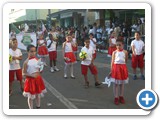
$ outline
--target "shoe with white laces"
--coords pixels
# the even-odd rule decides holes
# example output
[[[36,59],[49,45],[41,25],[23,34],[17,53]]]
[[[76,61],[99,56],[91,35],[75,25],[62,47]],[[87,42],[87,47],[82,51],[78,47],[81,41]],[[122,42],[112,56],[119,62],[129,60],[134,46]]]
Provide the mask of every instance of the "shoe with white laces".
[[[53,74],[54,71],[53,66],[52,68],[51,66],[50,70]]]
[[[59,70],[55,65],[54,70],[55,71],[59,71]]]

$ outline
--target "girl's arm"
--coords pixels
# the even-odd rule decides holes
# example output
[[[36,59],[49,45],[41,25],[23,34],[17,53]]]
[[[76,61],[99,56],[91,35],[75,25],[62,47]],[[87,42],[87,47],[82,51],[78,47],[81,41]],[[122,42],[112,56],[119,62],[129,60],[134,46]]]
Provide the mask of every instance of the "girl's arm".
[[[115,50],[112,54],[111,66],[111,70],[112,72],[112,67],[114,63],[115,58],[115,54],[116,52]]]
[[[125,61],[127,64],[128,56],[128,52],[125,50],[124,49],[125,55]]]
[[[65,41],[62,46],[62,53],[64,59],[65,57],[65,50],[64,52],[66,43]]]

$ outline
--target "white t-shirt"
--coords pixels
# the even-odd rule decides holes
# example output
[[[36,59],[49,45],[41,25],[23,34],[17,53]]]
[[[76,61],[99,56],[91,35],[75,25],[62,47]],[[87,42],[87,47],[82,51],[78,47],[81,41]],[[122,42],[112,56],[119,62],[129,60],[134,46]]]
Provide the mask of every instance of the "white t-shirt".
[[[93,55],[95,52],[91,46],[89,46],[89,49],[84,46],[81,50],[82,51],[86,52],[87,54],[87,55],[86,59],[81,62],[81,64],[86,65],[87,65],[87,66],[91,64],[91,62]]]
[[[96,44],[93,43],[98,41],[95,38],[93,38],[93,41],[92,40],[90,40],[90,45],[93,48],[93,50],[96,50]],[[95,41],[93,42],[93,41]]]
[[[137,39],[133,40],[131,43],[131,47],[132,46],[134,45],[135,47],[135,51],[136,55],[140,55],[144,52],[142,50],[144,46],[144,42],[141,40],[135,40]]]
[[[12,60],[12,62],[10,62],[10,69],[8,70],[16,70],[21,69],[20,65],[20,61],[18,60]],[[22,53],[20,49],[16,49],[14,52],[12,49],[9,49],[9,53],[13,58],[13,56],[17,57],[22,56]]]
[[[54,51],[56,51],[56,46],[57,42],[53,41],[51,45],[48,49],[49,52]],[[51,40],[48,40],[47,42],[47,46],[49,46],[51,42]]]
[[[116,51],[115,56],[114,64],[125,64],[125,55],[124,51]]]
[[[37,31],[37,38],[38,40],[41,34],[42,36],[42,31]]]

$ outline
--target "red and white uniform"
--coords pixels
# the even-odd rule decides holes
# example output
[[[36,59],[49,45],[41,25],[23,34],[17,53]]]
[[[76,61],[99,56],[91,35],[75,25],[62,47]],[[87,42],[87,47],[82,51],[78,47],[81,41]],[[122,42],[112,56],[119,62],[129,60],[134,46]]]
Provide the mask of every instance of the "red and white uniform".
[[[77,46],[72,46],[73,52],[76,52],[78,50],[76,38],[73,38],[72,41],[73,44]]]
[[[51,44],[51,45],[48,49],[49,56],[50,60],[56,60],[57,58],[57,52],[56,48],[57,42],[55,41],[48,40],[47,42],[47,46],[49,46]],[[52,42],[52,44],[50,43]]]
[[[9,82],[15,81],[14,80],[14,76],[16,73],[16,77],[18,81],[22,81],[22,70],[20,66],[20,61],[18,60],[12,60],[12,62],[10,62],[9,67],[10,65],[9,72]],[[22,56],[22,53],[20,49],[16,49],[15,51],[11,49],[9,49],[9,53],[13,58],[13,56],[17,57]]]
[[[38,54],[41,58],[42,57],[48,56],[48,51],[46,47],[45,42],[44,40],[39,40],[40,45],[38,47]]]
[[[112,82],[114,82],[116,84],[123,84],[128,83],[129,78],[128,77],[128,71],[125,61],[125,52],[122,50],[118,51],[120,50],[116,50],[114,64],[113,62],[111,73],[111,78],[110,78]]]
[[[90,38],[90,46],[92,47],[95,52],[94,52],[94,55],[93,56],[94,58],[96,58],[96,44],[93,43],[98,41],[94,38],[91,40]],[[92,40],[94,40],[92,41]],[[93,42],[93,41],[95,41]]]
[[[65,48],[64,49],[65,55],[63,55],[69,59],[64,61],[67,63],[75,63],[76,62],[76,58],[73,52],[72,47],[72,43],[70,42],[66,42],[65,44]]]
[[[92,74],[96,75],[98,73],[97,70],[96,66],[92,65],[91,67],[90,63],[91,65],[91,61],[95,52],[93,48],[90,46],[88,47],[90,48],[86,48],[85,46],[80,50],[86,52],[87,54],[87,55],[86,59],[81,62],[81,72],[83,75],[87,75],[88,69],[89,68]]]
[[[144,67],[144,63],[143,56],[144,58],[143,54],[143,50],[142,50],[144,46],[144,42],[141,40],[134,40],[130,43],[132,44],[130,45],[135,47],[134,51],[135,49],[136,56],[132,54],[132,68],[137,68],[135,67],[143,68]]]
[[[37,78],[30,77],[26,77],[26,79],[24,85],[24,90],[23,94],[25,97],[29,97],[29,98],[33,99],[37,96],[35,95],[39,95],[43,97],[43,93],[44,93],[48,92],[46,91],[44,83],[42,78],[39,74],[39,76],[37,76]],[[27,65],[27,73],[31,75],[31,74],[39,72],[39,66],[37,66],[38,62],[38,59],[34,57],[32,58],[30,58]]]
[[[112,56],[113,51],[117,50],[116,49],[115,45],[114,47],[110,45],[109,44],[108,52],[108,56]],[[114,44],[116,44],[116,38],[109,38],[111,39],[111,43]]]

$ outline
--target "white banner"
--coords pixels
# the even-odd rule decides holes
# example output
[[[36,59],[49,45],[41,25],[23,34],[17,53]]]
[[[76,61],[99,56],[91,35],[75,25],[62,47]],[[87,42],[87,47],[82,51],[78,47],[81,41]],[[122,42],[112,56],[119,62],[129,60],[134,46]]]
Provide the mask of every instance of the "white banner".
[[[34,33],[25,33],[23,34],[17,34],[16,36],[18,43],[18,48],[21,49],[26,50],[26,47],[30,44],[31,44],[35,46],[37,45],[37,43],[36,34]]]

